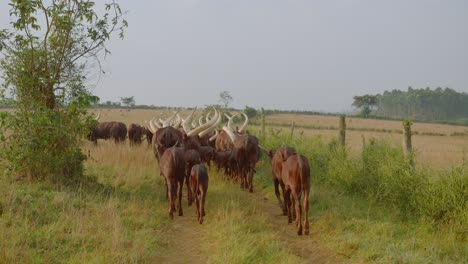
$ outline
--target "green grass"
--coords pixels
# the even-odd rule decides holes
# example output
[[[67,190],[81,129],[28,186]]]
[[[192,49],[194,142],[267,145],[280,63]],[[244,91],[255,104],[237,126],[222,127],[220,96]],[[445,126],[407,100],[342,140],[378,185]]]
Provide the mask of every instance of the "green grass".
[[[294,234],[294,228],[290,225],[276,226],[272,220],[272,213],[264,210],[259,201],[265,197],[269,203],[276,204],[273,188],[269,160],[264,158],[259,162],[255,178],[255,195],[242,190],[237,185],[225,181],[214,170],[210,170],[210,181],[206,206],[207,214],[203,226],[197,223],[194,208],[188,208],[184,199],[184,217],[169,221],[163,182],[150,149],[143,146],[135,149],[106,142],[97,147],[88,144],[84,146],[85,151],[90,150],[92,158],[86,162],[86,176],[76,183],[67,185],[46,180],[38,182],[4,176],[0,180],[0,263],[158,263],[166,257],[177,252],[179,243],[192,243],[204,258],[204,262],[219,263],[289,263],[308,262],[299,257],[279,229],[284,227]],[[321,137],[309,138],[291,138],[267,139],[263,146],[274,150],[283,143],[295,146],[298,151],[309,157],[311,163],[312,183],[310,218],[312,237],[320,237],[324,244],[348,263],[464,263],[468,257],[466,196],[466,169],[460,168],[439,172],[431,170],[417,171],[408,168],[400,152],[383,142],[375,142],[358,157],[353,157],[338,148],[335,141],[325,143]],[[182,223],[193,232],[193,237],[183,237],[184,242],[176,240],[183,235],[177,232]],[[278,205],[277,215],[281,212]]]

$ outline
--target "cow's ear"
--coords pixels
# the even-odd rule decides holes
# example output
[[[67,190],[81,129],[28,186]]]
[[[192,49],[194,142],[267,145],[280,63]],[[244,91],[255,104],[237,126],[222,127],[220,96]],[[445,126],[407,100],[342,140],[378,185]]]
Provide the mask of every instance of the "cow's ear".
[[[274,154],[271,149],[270,151],[269,149],[268,156],[271,158],[273,158]]]

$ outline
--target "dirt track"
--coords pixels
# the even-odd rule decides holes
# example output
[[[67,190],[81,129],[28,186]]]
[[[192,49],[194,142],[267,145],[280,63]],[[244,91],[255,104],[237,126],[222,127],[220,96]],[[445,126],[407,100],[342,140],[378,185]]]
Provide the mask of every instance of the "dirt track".
[[[263,197],[258,193],[251,194],[246,192],[245,194],[252,196],[251,202],[263,212],[270,216],[271,222],[270,228],[274,228],[273,232],[289,245],[290,252],[302,259],[302,263],[341,263],[345,262],[335,254],[324,247],[320,240],[319,234],[313,233],[308,236],[297,236],[294,224],[287,224],[287,218],[281,214],[281,211],[277,203]],[[205,237],[204,233],[208,227],[209,219],[209,215],[207,215],[206,222],[201,226],[196,220],[194,208],[187,208],[184,196],[184,217],[175,216],[166,234],[176,234],[174,235],[167,235],[168,239],[168,253],[154,260],[159,263],[208,263],[209,252],[203,252],[205,250],[196,246],[202,244],[199,240]],[[176,240],[171,238],[176,237]]]

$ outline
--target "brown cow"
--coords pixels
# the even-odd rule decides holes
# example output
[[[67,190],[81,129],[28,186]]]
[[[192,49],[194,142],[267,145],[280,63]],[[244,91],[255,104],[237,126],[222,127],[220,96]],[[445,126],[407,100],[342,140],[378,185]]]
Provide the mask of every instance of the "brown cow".
[[[192,167],[190,177],[190,186],[193,196],[194,201],[195,199],[195,204],[197,212],[197,216],[200,224],[204,223],[203,222],[203,218],[205,215],[205,201],[206,195],[208,188],[208,174],[206,168],[203,164],[197,164]]]
[[[232,141],[228,134],[225,131],[221,130],[218,135],[215,142],[215,147],[217,151],[223,151],[232,150],[234,146]]]
[[[145,132],[146,129],[143,127],[137,124],[136,124],[133,123],[128,126],[128,136],[130,145],[140,145],[142,142],[142,137]]]
[[[178,210],[179,216],[183,216],[182,203],[181,205],[182,195],[182,191],[183,185],[185,178],[185,165],[184,152],[182,148],[178,147],[172,147],[165,150],[161,157],[160,162],[160,175],[164,177],[165,181],[167,194],[169,201],[169,215],[172,220],[173,218],[173,212],[175,212],[175,201],[176,191],[177,189]]]
[[[308,213],[309,205],[310,183],[310,167],[307,158],[299,154],[293,154],[283,164],[282,173],[282,177],[285,187],[285,202],[288,213],[288,223],[292,223],[292,217],[291,194],[295,207],[296,218],[297,234],[302,236],[302,214],[304,213],[305,217],[304,222],[304,234],[309,235],[309,228]],[[304,212],[302,212],[300,202],[302,193],[304,194],[303,203]]]
[[[161,156],[167,148],[174,146],[178,146],[181,143],[183,135],[180,131],[170,126],[162,128],[161,128],[156,131],[153,135],[152,143],[154,147],[153,151],[156,158],[159,162]]]
[[[282,191],[283,195],[283,199],[285,199],[285,188],[284,183],[282,178],[282,174],[283,162],[285,162],[290,155],[296,154],[295,148],[288,147],[284,145],[277,149],[274,155],[270,152],[269,156],[272,160],[272,172],[274,180],[275,194],[278,200],[279,204],[283,211],[283,215],[287,215],[287,211],[285,203],[283,203],[280,197],[279,186],[281,186]]]
[[[210,168],[211,166],[211,162],[214,158],[215,149],[213,147],[209,146],[201,146],[200,149],[200,155],[202,162],[206,163]]]
[[[112,122],[102,122],[97,124],[91,131],[88,135],[88,139],[93,142],[97,146],[97,139],[110,139],[108,138],[114,139],[115,143],[119,143],[125,141],[127,134],[127,128],[125,124],[120,122],[110,121]]]
[[[187,149],[189,150],[184,150],[184,158],[185,162],[186,174],[187,196],[188,203],[189,207],[192,203],[192,197],[191,192],[189,186],[189,179],[191,170],[194,165],[202,163],[201,162],[201,160],[200,155],[198,151],[194,149]]]
[[[152,144],[152,140],[153,134],[150,129],[149,129],[145,127],[144,130],[144,134],[145,134],[148,145],[151,145]]]

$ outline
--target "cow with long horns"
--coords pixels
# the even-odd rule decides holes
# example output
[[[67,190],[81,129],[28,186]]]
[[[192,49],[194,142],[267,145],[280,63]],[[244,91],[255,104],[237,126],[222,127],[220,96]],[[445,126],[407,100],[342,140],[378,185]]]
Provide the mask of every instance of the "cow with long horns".
[[[115,143],[120,143],[125,141],[127,134],[127,128],[125,124],[121,122],[109,121],[111,122],[103,122],[97,123],[95,127],[93,127],[88,135],[88,139],[93,142],[97,146],[97,139],[114,139]],[[97,114],[99,115],[94,119],[98,120],[101,114]]]

